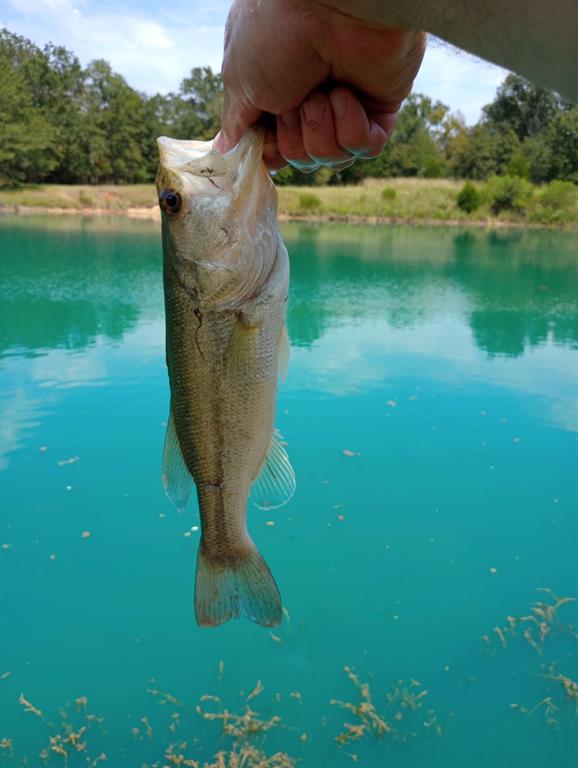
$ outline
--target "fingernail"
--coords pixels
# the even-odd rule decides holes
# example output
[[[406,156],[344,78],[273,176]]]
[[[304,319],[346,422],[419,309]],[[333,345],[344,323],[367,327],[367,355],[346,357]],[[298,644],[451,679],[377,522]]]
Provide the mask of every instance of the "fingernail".
[[[286,162],[297,170],[303,173],[310,173],[316,170],[320,167],[319,163],[313,160],[310,162],[306,162],[284,158]]]
[[[338,118],[342,118],[345,114],[347,107],[347,99],[345,95],[339,91],[330,93],[330,99],[334,116]]]
[[[302,106],[306,121],[311,127],[316,127],[322,120],[325,113],[326,103],[324,98],[311,97],[304,102]]]
[[[293,110],[290,112],[284,113],[281,115],[281,119],[284,125],[290,127],[295,125],[300,122],[299,114],[298,110]]]

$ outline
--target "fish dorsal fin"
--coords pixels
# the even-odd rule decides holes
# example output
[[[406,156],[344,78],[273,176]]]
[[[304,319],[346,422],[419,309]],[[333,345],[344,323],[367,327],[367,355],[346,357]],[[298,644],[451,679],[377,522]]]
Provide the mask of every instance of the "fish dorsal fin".
[[[289,365],[290,351],[290,343],[286,325],[285,322],[282,326],[279,349],[279,362],[278,369],[279,377],[284,381],[287,375]]]
[[[259,474],[252,486],[251,495],[256,506],[262,509],[273,509],[281,507],[291,499],[295,491],[296,485],[296,478],[287,453],[281,441],[281,436],[278,431],[274,431],[269,449]]]
[[[185,509],[191,490],[193,482],[182,453],[175,427],[172,403],[170,412],[165,439],[162,464],[162,479],[166,494],[170,500],[181,512]]]

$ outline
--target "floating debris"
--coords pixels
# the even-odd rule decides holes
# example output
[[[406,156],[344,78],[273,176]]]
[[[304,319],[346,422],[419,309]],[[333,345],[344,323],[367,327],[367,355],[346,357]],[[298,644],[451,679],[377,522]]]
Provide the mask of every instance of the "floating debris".
[[[76,456],[63,460],[61,460],[57,462],[58,466],[62,466],[74,464],[80,460],[80,457]]]
[[[0,675],[0,680],[4,680],[8,678],[11,674],[10,670]]]
[[[90,538],[91,534],[91,532],[89,531],[83,531],[82,534],[81,533],[83,539],[86,539]]]
[[[273,527],[275,526],[275,522],[271,520],[267,520],[269,521],[265,521],[265,525],[269,527]]]
[[[397,407],[397,403],[395,400],[391,399],[387,401],[386,404],[389,408],[395,408]]]
[[[183,708],[185,705],[173,695],[167,692],[151,688],[147,689],[147,693],[157,698],[160,705],[172,704],[171,705]]]
[[[39,717],[42,717],[42,711],[36,707],[24,697],[23,693],[20,693],[19,700],[20,705],[23,707],[25,712],[29,712]]]
[[[9,758],[14,756],[12,739],[5,737],[0,740],[0,750],[8,754]]]
[[[262,693],[264,689],[264,686],[260,680],[258,680],[256,685],[254,689],[250,692],[246,698],[246,702],[248,702]]]
[[[7,543],[5,543],[1,545],[1,548],[4,550],[8,550],[12,548],[13,546],[14,545]]]
[[[302,703],[302,696],[301,692],[297,691],[293,691],[288,695],[293,698]]]
[[[348,449],[344,449],[342,452],[343,455],[348,457],[352,457],[359,456],[359,453],[357,453]]]

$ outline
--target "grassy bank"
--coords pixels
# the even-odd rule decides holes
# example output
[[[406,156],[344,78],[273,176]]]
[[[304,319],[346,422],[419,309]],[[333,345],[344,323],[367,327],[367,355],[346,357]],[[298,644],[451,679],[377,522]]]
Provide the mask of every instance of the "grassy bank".
[[[386,221],[417,223],[457,223],[496,226],[500,225],[578,227],[578,187],[561,181],[539,187],[519,179],[500,177],[485,183],[471,183],[464,199],[463,182],[452,180],[418,179],[368,179],[360,186],[340,187],[279,187],[279,212],[282,217],[299,218]],[[9,212],[15,210],[27,211],[54,209],[65,211],[132,213],[154,216],[158,215],[155,191],[151,185],[101,186],[30,185],[17,189],[0,189],[0,211]]]

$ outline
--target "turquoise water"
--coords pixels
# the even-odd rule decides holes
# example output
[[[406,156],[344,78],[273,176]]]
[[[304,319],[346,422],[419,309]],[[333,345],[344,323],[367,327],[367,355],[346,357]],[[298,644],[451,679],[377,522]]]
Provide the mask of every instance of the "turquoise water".
[[[279,393],[278,420],[297,474],[298,490],[289,505],[277,511],[250,511],[250,529],[279,582],[287,612],[284,624],[273,632],[239,621],[211,631],[196,628],[193,613],[194,568],[199,531],[195,504],[180,516],[163,496],[159,466],[168,402],[158,227],[142,221],[0,217],[0,765],[42,765],[38,753],[51,745],[68,753],[68,765],[176,765],[168,750],[204,761],[234,741],[221,733],[221,720],[206,720],[194,710],[203,693],[222,699],[201,703],[206,711],[242,712],[246,698],[260,680],[265,689],[248,702],[263,720],[278,715],[283,721],[254,742],[268,756],[282,749],[306,768],[333,766],[573,766],[578,756],[577,701],[558,675],[578,679],[578,642],[565,624],[578,624],[576,603],[564,603],[540,630],[540,601],[555,605],[545,586],[562,596],[578,596],[576,475],[578,334],[576,243],[574,234],[291,224],[282,231],[291,254],[292,278],[288,326],[293,345],[290,372]],[[389,729],[379,738],[368,715],[362,737],[339,746],[343,723],[364,724],[357,713],[329,703],[333,699],[359,704],[359,692],[343,670],[347,665],[370,685],[372,702]],[[85,725],[86,749],[77,752],[68,733]],[[511,634],[505,617],[529,616]],[[64,756],[53,749],[48,765],[64,765]],[[43,714],[27,711],[20,694]]]

